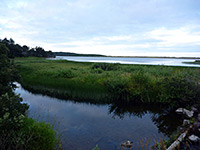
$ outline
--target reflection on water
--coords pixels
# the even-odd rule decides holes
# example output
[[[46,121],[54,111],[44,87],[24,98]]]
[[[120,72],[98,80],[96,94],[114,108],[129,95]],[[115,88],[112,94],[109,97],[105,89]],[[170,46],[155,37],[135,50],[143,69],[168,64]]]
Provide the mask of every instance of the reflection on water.
[[[156,135],[157,139],[158,137],[164,138],[168,135],[174,130],[175,130],[180,121],[178,121],[175,115],[171,114],[171,110],[165,108],[165,109],[160,107],[138,106],[131,105],[127,106],[117,104],[107,105],[97,105],[86,103],[78,103],[71,101],[62,100],[39,94],[33,94],[25,90],[18,84],[19,88],[16,89],[16,93],[20,93],[26,103],[30,104],[29,115],[31,117],[53,123],[55,118],[57,122],[61,121],[61,125],[58,127],[58,131],[62,134],[63,148],[71,150],[91,150],[97,143],[101,149],[106,150],[110,150],[121,149],[120,146],[121,143],[127,140],[132,140],[135,148],[137,148],[138,138],[150,137],[152,140]]]
[[[182,120],[181,116],[176,113],[174,109],[170,109],[165,106],[156,105],[150,106],[152,105],[129,105],[115,104],[111,104],[109,108],[109,113],[113,115],[113,119],[114,118],[118,117],[122,119],[126,116],[138,116],[136,117],[141,118],[146,114],[152,114],[151,119],[152,117],[152,120],[157,127],[159,131],[160,132],[164,134],[165,136],[169,137],[177,128],[179,126],[182,124]]]
[[[140,58],[122,57],[86,57],[68,56],[56,56],[56,58],[50,58],[53,59],[62,59],[71,61],[86,62],[96,62],[113,63],[130,64],[134,64],[151,65],[159,65],[176,66],[185,66],[196,67],[200,67],[200,65],[198,64],[187,64],[183,62],[193,62],[196,60],[194,59],[183,59],[165,58]]]

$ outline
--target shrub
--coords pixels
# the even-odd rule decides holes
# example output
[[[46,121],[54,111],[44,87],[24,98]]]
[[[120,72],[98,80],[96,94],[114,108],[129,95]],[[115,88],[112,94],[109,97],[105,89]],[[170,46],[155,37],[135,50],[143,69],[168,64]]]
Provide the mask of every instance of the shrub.
[[[121,76],[116,76],[112,78],[111,78],[106,81],[105,82],[105,86],[107,87],[108,91],[111,95],[112,99],[114,99],[116,101],[129,101],[131,96],[131,93],[129,93],[128,80],[125,78]]]
[[[199,96],[200,90],[199,84],[192,80],[189,80],[186,78],[178,76],[179,77],[175,76],[174,77],[170,77],[166,78],[161,82],[160,83],[160,101],[169,103],[172,105],[176,106],[180,104],[185,105],[189,105],[193,103],[195,103],[199,100],[200,100]]]
[[[119,64],[114,63],[116,64],[101,63],[95,63],[94,65],[93,63],[92,69],[103,69],[101,70],[106,71],[117,70],[119,65]]]
[[[25,113],[28,108],[28,105],[20,103],[22,102],[22,99],[18,96],[13,94],[9,94],[7,93],[1,96],[0,97],[0,129],[0,133],[3,132],[11,130],[14,130],[19,128],[23,122],[23,120]]]
[[[25,135],[26,135],[25,141],[27,142],[26,145],[26,149],[33,150],[54,150],[57,148],[59,140],[56,137],[56,131],[54,131],[52,126],[50,124],[43,122],[38,122],[34,120],[31,118],[25,118],[24,121],[24,125],[21,130],[21,132]]]
[[[52,150],[59,149],[60,147],[59,141],[56,137],[56,133],[50,125],[46,123],[42,122],[38,122],[34,120],[31,118],[23,117],[25,118],[21,119],[22,123],[21,122],[21,127],[16,130],[12,130],[14,129],[5,132],[4,130],[0,136],[0,138],[1,150],[10,150],[14,149],[29,150]]]

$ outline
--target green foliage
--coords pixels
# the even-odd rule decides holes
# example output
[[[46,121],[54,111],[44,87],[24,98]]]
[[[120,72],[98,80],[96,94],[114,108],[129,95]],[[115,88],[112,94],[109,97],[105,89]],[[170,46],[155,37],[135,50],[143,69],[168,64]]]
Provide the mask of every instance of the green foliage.
[[[97,144],[92,150],[100,150],[100,149]]]
[[[107,87],[109,93],[112,93],[113,99],[119,100],[122,101],[122,100],[125,101],[130,101],[131,97],[131,94],[129,90],[128,83],[128,79],[122,76],[118,76],[120,75],[116,76],[115,78],[110,78],[105,82],[105,86]]]
[[[2,40],[0,40],[0,45],[1,43],[6,45],[6,46],[10,51],[9,56],[10,58],[19,57],[28,57],[32,56],[39,57],[54,57],[54,56],[53,52],[49,51],[45,51],[43,48],[39,47],[31,48],[31,49],[27,46],[26,45],[22,46],[18,44],[15,44],[14,40],[12,39],[9,40],[6,38]]]
[[[69,69],[61,69],[60,71],[60,69],[56,71],[54,70],[49,70],[45,71],[45,70],[38,73],[39,75],[44,76],[56,78],[72,78],[76,76],[73,70]]]
[[[121,101],[125,103],[129,102],[146,103],[166,103],[174,106],[183,105],[199,102],[200,92],[200,85],[198,83],[200,71],[199,68],[179,67],[157,66],[133,65],[105,64],[107,63],[85,63],[57,60],[49,60],[34,58],[19,58],[14,60],[19,64],[18,68],[23,79],[22,85],[38,92],[43,92],[49,95],[59,97],[63,99],[73,99],[76,101],[85,101],[85,100],[96,103],[100,103],[104,102],[109,103],[113,103]]]
[[[59,141],[56,136],[56,131],[54,131],[52,126],[50,124],[43,122],[37,122],[34,120],[30,118],[24,118],[24,124],[20,132],[24,134],[25,136],[25,141],[27,141],[26,145],[26,149],[33,150],[54,150],[58,148],[57,146],[58,146]],[[26,140],[29,138],[29,141]]]
[[[186,105],[190,105],[194,103],[196,103],[200,100],[199,95],[200,91],[200,87],[199,84],[194,81],[195,80],[185,78],[185,77],[176,76],[172,76],[172,77],[165,78],[161,83],[160,81],[160,101],[162,101],[170,103],[170,104],[178,106],[181,103]]]
[[[31,118],[24,117],[21,119],[21,126],[18,128],[14,130],[14,129],[7,131],[5,131],[0,134],[0,138],[1,148],[3,150],[11,149],[32,150],[51,150],[60,149],[61,147],[60,142],[56,136],[56,131],[53,130],[53,127],[46,123],[42,122],[38,122],[34,120]]]
[[[19,77],[17,73],[17,70],[16,70],[14,65],[13,65],[8,58],[9,51],[5,45],[0,43],[0,95],[1,95],[7,92],[10,92],[14,87],[15,86],[11,83],[17,80],[19,80]]]
[[[0,96],[0,109],[0,134],[3,130],[3,132],[10,130],[14,130],[20,128],[21,124],[23,123],[23,119],[25,115],[25,113],[28,108],[29,107],[25,104],[21,104],[22,100],[18,95],[10,94],[10,95],[7,93]]]
[[[95,63],[94,65],[93,63],[92,69],[100,69],[104,71],[108,71],[115,70],[118,68],[119,64],[115,64],[101,63]]]
[[[13,90],[16,86],[12,83],[18,79],[19,79],[17,72],[14,65],[10,61],[8,57],[9,51],[4,44],[0,43],[0,150],[25,149],[36,149],[45,150],[47,149],[52,150],[56,148],[58,141],[56,137],[56,133],[49,124],[45,124],[44,122],[40,123],[26,117],[26,112],[28,109],[28,105],[23,103],[21,98],[17,95],[14,94]],[[14,44],[14,41],[10,40],[11,44]]]

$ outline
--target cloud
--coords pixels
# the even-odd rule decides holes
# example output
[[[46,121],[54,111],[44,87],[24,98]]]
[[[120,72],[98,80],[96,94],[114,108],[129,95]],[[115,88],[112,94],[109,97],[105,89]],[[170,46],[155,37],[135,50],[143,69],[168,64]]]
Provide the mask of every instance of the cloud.
[[[1,9],[0,22],[0,38],[11,37],[18,43],[33,46],[41,46],[48,50],[49,49],[56,51],[65,51],[87,53],[94,53],[114,55],[135,55],[143,52],[146,55],[156,54],[168,55],[172,53],[176,54],[181,52],[185,52],[200,56],[199,52],[200,44],[200,1],[194,0],[159,0],[139,0],[141,1],[133,0],[76,0],[39,0],[3,0],[0,4]]]
[[[200,32],[196,32],[192,33],[191,31],[186,28],[175,29],[173,30],[169,30],[165,28],[162,28],[154,30],[151,33],[152,38],[163,41],[159,43],[163,46],[165,45],[168,46],[175,46],[180,44],[187,45],[199,45],[200,43]]]

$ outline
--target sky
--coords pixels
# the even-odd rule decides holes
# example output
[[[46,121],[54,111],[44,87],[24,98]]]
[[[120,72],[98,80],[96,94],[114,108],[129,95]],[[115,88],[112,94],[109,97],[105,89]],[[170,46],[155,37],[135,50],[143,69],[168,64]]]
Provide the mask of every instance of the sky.
[[[0,38],[2,39],[6,37],[14,39],[15,42],[21,45],[26,45],[31,47],[40,46],[46,50],[81,53],[86,54],[101,54],[115,56],[155,56],[200,57],[200,0],[0,0],[0,6],[1,10],[0,17]]]

